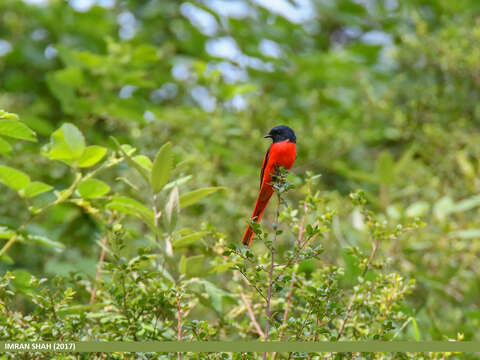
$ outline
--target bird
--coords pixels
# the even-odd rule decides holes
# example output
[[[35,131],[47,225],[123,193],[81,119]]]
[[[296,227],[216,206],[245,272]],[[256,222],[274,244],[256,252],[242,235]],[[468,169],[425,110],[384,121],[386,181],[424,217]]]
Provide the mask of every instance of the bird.
[[[263,138],[271,138],[272,142],[265,155],[262,165],[260,177],[260,189],[251,218],[255,222],[259,222],[270,199],[274,192],[272,181],[272,175],[274,175],[278,166],[290,170],[294,163],[297,157],[296,142],[296,137],[294,131],[289,127],[282,124],[271,129],[268,134]],[[244,234],[242,243],[248,247],[251,243],[255,234],[249,223]]]

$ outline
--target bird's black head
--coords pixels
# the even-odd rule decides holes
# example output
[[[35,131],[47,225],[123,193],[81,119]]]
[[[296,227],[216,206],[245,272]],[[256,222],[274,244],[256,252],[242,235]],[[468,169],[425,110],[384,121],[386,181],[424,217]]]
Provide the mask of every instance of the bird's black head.
[[[290,127],[282,125],[272,128],[268,134],[263,137],[268,138],[272,138],[273,142],[280,142],[288,139],[290,141],[294,143],[296,143],[296,137],[294,132]]]

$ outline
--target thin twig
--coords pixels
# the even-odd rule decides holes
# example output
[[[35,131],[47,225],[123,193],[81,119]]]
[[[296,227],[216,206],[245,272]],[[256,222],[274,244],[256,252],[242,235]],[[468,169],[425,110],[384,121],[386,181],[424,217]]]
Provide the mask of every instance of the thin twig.
[[[102,239],[102,244],[101,251],[99,259],[97,266],[97,270],[95,278],[95,285],[92,290],[89,304],[92,305],[94,304],[97,290],[97,285],[101,278],[101,274],[103,266],[103,264],[105,256],[108,236],[104,235]]]
[[[301,252],[305,247],[312,240],[318,235],[316,234],[309,237],[298,247],[294,256],[292,256],[282,268],[280,272],[279,272],[274,280],[275,283],[285,272],[288,267],[293,263],[298,263],[298,260]]]
[[[316,322],[316,324],[317,330],[320,323],[319,318],[317,313]],[[314,342],[317,342],[318,340],[318,331],[316,331],[314,338]],[[307,360],[312,360],[313,355],[311,354],[309,355]]]
[[[108,230],[107,228],[107,233],[103,236],[102,241],[102,245],[99,260],[97,266],[97,270],[95,280],[95,285],[91,292],[91,295],[89,304],[92,305],[94,304],[97,290],[97,285],[101,278],[102,268],[103,270],[103,264],[105,256],[108,239]],[[108,221],[108,225],[111,225],[113,222],[113,212],[112,212],[109,217]]]
[[[250,318],[258,334],[263,338],[265,338],[265,335],[256,319],[253,311],[250,304],[249,304],[248,300],[245,296],[243,292],[240,292],[240,296],[246,308]]]
[[[289,310],[291,305],[293,291],[296,278],[296,274],[297,273],[293,272],[292,279],[288,296],[286,309],[283,318],[283,324],[285,324],[288,317]],[[308,204],[305,200],[304,205],[304,212],[299,229],[299,231],[297,241],[299,247],[303,246],[302,245],[303,237],[305,230],[305,222],[307,214],[308,206]],[[296,256],[294,264],[294,268],[298,263],[298,256]],[[281,335],[280,333],[280,340],[282,340]]]
[[[269,271],[269,284],[267,297],[266,310],[266,314],[265,337],[265,341],[268,341],[270,326],[271,306],[271,302],[273,282],[273,274],[275,265],[274,260],[275,262],[275,252],[276,248],[278,223],[279,213],[281,202],[280,194],[278,195],[278,199],[274,222],[274,236],[271,249],[271,265]],[[264,352],[264,360],[266,360],[267,356],[267,352]]]
[[[261,295],[264,300],[267,301],[267,298],[256,285],[251,282],[246,274],[241,270],[237,268],[238,271],[243,275],[247,282],[249,284],[254,287],[254,288],[260,296]]]
[[[340,340],[345,328],[345,326],[351,315],[353,308],[355,298],[357,294],[354,292],[349,304],[347,307],[346,314],[340,327],[337,337],[337,341]],[[378,248],[379,240],[375,239],[373,243],[372,251],[368,259],[364,269],[362,273],[362,277],[364,277],[369,269],[372,262],[376,254]]]
[[[296,278],[296,273],[294,272],[292,276],[292,280],[291,280],[289,292],[287,298],[287,302],[285,311],[283,316],[282,323],[282,329],[279,335],[279,340],[282,341],[283,333],[283,326],[287,323],[288,316],[292,301],[292,297]],[[300,223],[299,230],[297,240],[298,247],[300,248],[302,247],[303,237],[305,230],[305,222],[307,214],[308,207],[308,203],[306,201],[304,202],[303,215]],[[298,262],[298,256],[296,256],[295,259],[294,268]],[[277,359],[277,351],[273,355],[273,360]]]
[[[177,290],[177,294],[176,298],[177,302],[177,340],[180,341],[182,340],[182,325],[181,318],[182,314],[181,313],[181,309],[180,298],[178,294],[178,287]],[[180,360],[181,358],[181,354],[179,351],[177,354],[177,359]]]

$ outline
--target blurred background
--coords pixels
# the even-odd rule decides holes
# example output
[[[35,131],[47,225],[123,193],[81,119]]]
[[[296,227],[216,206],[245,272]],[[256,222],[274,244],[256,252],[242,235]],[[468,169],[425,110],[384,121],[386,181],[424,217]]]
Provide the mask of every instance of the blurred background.
[[[363,226],[346,195],[359,188],[366,190],[370,207],[386,220],[398,224],[418,216],[428,225],[394,242],[382,244],[381,256],[389,259],[390,267],[418,283],[408,302],[417,319],[422,340],[455,338],[460,331],[468,339],[480,340],[480,287],[479,266],[480,244],[480,102],[480,3],[475,0],[289,0],[204,0],[200,1],[156,0],[1,0],[0,5],[0,108],[15,113],[38,134],[41,145],[47,142],[51,133],[64,122],[74,123],[85,135],[88,142],[113,148],[109,135],[138,148],[151,159],[162,144],[171,140],[178,165],[176,176],[193,175],[186,187],[225,186],[226,190],[187,210],[183,219],[185,225],[214,226],[228,242],[239,242],[258,190],[259,168],[268,144],[262,136],[275,125],[284,124],[294,128],[298,141],[298,157],[291,180],[300,185],[307,170],[322,175],[319,187],[331,206],[339,211],[335,229],[326,242],[325,262],[347,263],[339,245],[370,249],[367,237],[358,235]],[[29,227],[32,232],[44,233],[67,246],[61,253],[46,247],[15,246],[10,252],[15,264],[0,264],[0,269],[24,269],[39,276],[55,276],[78,270],[94,277],[98,253],[99,228],[90,216],[71,204],[55,208]],[[57,165],[38,155],[38,145],[16,141],[13,155],[1,154],[1,162],[29,173],[31,177],[63,189],[72,181],[68,168]],[[16,228],[29,213],[14,191],[0,188],[0,225]],[[113,171],[102,176],[119,189],[127,187]],[[303,197],[301,191],[290,192],[293,202]]]

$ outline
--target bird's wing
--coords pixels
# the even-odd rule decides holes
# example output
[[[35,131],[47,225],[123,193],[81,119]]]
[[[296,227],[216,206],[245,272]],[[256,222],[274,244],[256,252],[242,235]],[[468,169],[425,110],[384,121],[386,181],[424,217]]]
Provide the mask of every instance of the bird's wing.
[[[263,182],[265,169],[269,159],[269,155],[271,146],[270,146],[267,151],[264,158],[262,165],[261,173],[260,178],[260,187],[261,187]]]

